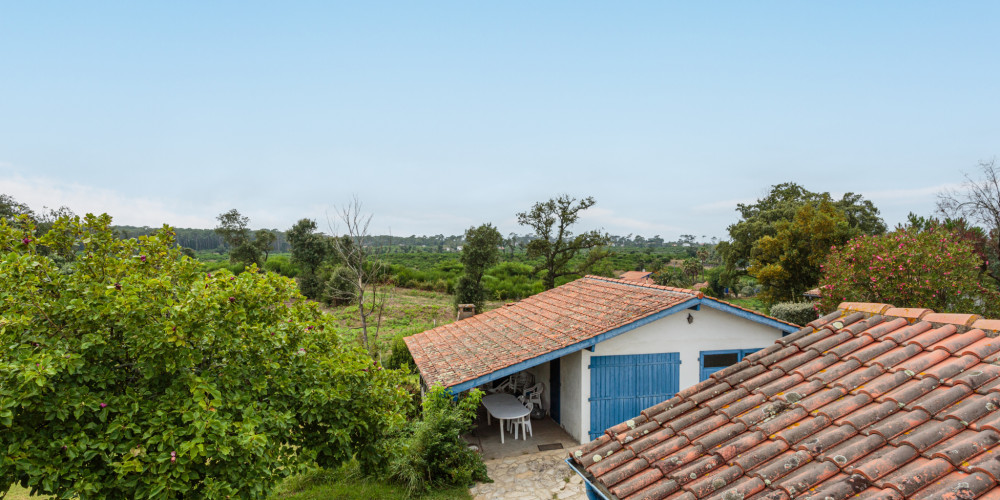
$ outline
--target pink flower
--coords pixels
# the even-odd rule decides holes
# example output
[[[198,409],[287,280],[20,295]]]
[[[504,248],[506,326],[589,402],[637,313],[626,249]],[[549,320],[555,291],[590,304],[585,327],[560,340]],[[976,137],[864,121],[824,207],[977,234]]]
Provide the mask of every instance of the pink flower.
[[[177,461],[176,460],[176,452],[174,451],[172,451],[170,455],[171,455],[170,461],[173,462]]]
[[[25,245],[27,245],[32,241],[30,238],[26,237],[22,239],[22,243]]]
[[[103,402],[99,405],[101,409],[102,407],[102,409],[107,407],[107,404]]]
[[[145,255],[140,255],[140,259],[142,262],[146,262],[147,259]]]

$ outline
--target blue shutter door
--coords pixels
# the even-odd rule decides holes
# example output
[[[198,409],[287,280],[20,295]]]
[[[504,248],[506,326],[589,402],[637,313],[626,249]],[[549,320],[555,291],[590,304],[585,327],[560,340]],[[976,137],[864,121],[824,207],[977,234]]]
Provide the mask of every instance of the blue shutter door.
[[[604,356],[594,356],[590,358],[591,396],[589,400],[591,417],[590,439],[594,439],[604,433],[606,429],[639,415],[641,411],[672,397],[679,389],[679,372],[680,358],[679,353],[657,353],[653,354]]]

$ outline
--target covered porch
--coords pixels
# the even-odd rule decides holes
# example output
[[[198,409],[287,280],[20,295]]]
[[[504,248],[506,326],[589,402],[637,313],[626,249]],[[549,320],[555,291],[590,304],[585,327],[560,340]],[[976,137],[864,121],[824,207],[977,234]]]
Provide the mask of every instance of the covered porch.
[[[567,457],[571,449],[575,449],[580,445],[550,417],[546,417],[532,421],[532,433],[525,439],[520,434],[516,440],[511,433],[506,434],[503,444],[500,440],[500,425],[494,418],[488,426],[485,409],[481,409],[477,419],[475,430],[464,438],[472,446],[477,447],[484,461],[520,456],[555,450],[566,450]]]

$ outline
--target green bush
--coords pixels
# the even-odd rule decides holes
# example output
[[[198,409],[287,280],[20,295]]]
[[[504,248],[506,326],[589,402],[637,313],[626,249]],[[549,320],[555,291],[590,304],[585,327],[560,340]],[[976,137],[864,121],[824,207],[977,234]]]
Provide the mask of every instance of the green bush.
[[[287,255],[275,255],[268,258],[264,265],[264,269],[269,271],[278,273],[285,277],[294,278],[299,274],[299,268],[291,262]]]
[[[354,278],[353,274],[346,266],[338,266],[331,271],[326,282],[323,298],[324,302],[333,305],[342,305],[352,303],[357,296],[356,287],[352,282]]]
[[[384,362],[385,367],[391,369],[403,369],[410,373],[416,373],[416,366],[411,354],[402,336],[393,339],[391,345],[391,355]]]
[[[774,304],[770,306],[770,315],[781,320],[802,326],[818,318],[819,317],[818,310],[815,304],[806,302],[801,303],[787,302],[783,302]]]
[[[404,425],[408,396],[399,386],[399,372],[378,369],[360,348],[340,341],[333,323],[312,304],[302,300],[291,280],[272,273],[246,272],[236,276],[225,270],[205,274],[196,261],[181,257],[170,228],[136,239],[118,240],[110,229],[111,217],[88,215],[85,220],[60,218],[53,232],[39,238],[27,218],[13,226],[0,221],[0,436],[0,492],[17,483],[37,494],[72,498],[264,498],[280,480],[313,465],[332,467],[356,459],[365,470],[376,471],[387,465],[394,437]],[[80,249],[69,273],[60,274],[50,258],[38,255],[36,245]]]
[[[403,443],[390,468],[392,476],[403,483],[413,492],[421,492],[448,486],[467,486],[477,481],[489,481],[486,469],[478,453],[469,449],[462,435],[471,431],[483,393],[476,389],[455,401],[450,393],[440,385],[430,389],[424,397],[422,419],[413,423],[412,434]]]

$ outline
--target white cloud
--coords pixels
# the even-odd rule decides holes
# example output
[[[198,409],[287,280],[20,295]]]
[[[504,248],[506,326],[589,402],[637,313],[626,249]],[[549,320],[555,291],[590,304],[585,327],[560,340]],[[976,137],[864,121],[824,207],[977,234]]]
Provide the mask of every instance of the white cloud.
[[[22,175],[10,163],[0,163],[0,193],[8,194],[36,211],[41,211],[43,207],[54,208],[66,206],[78,214],[95,213],[107,213],[112,216],[115,224],[143,226],[167,223],[177,227],[199,227],[208,228],[216,226],[214,218],[192,213],[182,208],[182,204],[177,202],[172,203],[147,197],[126,195],[111,189],[70,182],[64,182],[57,179]],[[197,212],[204,212],[203,206]]]
[[[738,204],[750,204],[756,201],[754,198],[739,198],[737,199],[721,200],[693,206],[692,210],[697,213],[735,213]]]
[[[864,191],[860,193],[866,198],[870,199],[877,205],[878,201],[892,202],[907,201],[917,201],[921,202],[936,198],[937,194],[945,190],[954,189],[961,189],[962,183],[946,183],[938,185],[906,189],[893,189]]]
[[[681,230],[679,227],[627,217],[616,215],[614,211],[605,208],[593,207],[581,213],[580,221],[589,226],[598,226],[615,233],[623,231],[633,231],[645,235],[651,236],[658,233],[673,233]]]

